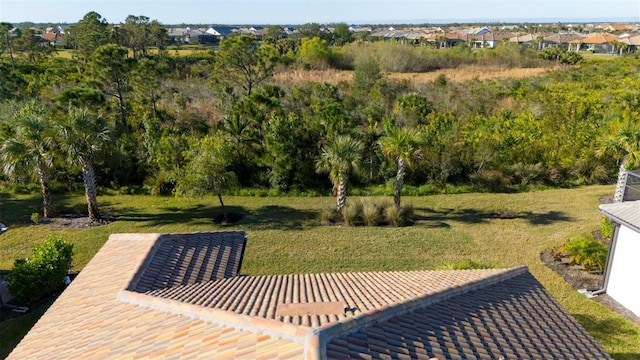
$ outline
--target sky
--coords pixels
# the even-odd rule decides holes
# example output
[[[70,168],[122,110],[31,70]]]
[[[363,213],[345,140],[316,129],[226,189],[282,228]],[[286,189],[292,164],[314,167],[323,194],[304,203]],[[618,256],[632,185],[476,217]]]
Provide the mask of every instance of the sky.
[[[57,0],[40,1],[26,0],[0,0],[0,21],[14,23],[30,21],[36,23],[76,23],[88,12],[95,11],[112,24],[123,22],[128,15],[143,15],[165,24],[267,24],[294,25],[315,22],[322,24],[342,22],[350,24],[379,24],[473,22],[614,22],[619,21],[640,22],[640,0],[436,0],[265,0],[261,1],[249,0]]]

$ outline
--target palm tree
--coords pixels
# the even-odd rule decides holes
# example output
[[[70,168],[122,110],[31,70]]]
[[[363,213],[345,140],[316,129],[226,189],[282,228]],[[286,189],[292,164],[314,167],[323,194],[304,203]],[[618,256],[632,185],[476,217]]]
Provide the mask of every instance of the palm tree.
[[[619,168],[617,182],[614,194],[613,202],[622,202],[624,195],[624,189],[628,171],[630,168],[634,168],[640,166],[640,123],[627,117],[626,121],[617,124],[614,133],[604,139],[600,145],[598,152],[600,156],[611,155],[615,156],[618,160],[619,164]]]
[[[3,163],[3,171],[10,175],[14,173],[19,169],[30,171],[35,170],[40,182],[43,199],[43,217],[47,218],[53,215],[54,210],[50,185],[49,176],[53,161],[53,147],[52,126],[45,110],[34,102],[25,105],[16,112],[12,121],[0,131],[0,158]]]
[[[379,142],[381,148],[385,155],[390,159],[396,161],[398,165],[394,190],[394,202],[396,207],[400,207],[401,201],[401,194],[403,187],[404,179],[407,167],[411,167],[414,159],[418,159],[422,153],[422,148],[425,143],[420,132],[415,129],[397,128],[388,132]]]
[[[340,211],[346,203],[347,183],[349,175],[352,171],[358,171],[361,161],[363,146],[361,142],[346,135],[336,135],[323,149],[320,158],[316,163],[316,169],[318,173],[329,173],[330,180],[337,191],[337,210]]]
[[[82,172],[86,198],[88,207],[88,214],[90,221],[99,221],[100,217],[97,200],[97,191],[95,174],[93,165],[97,157],[110,141],[111,137],[111,129],[104,118],[100,115],[93,114],[86,108],[79,108],[69,107],[68,114],[58,126],[58,131],[59,139],[62,149],[66,154],[71,162],[78,164],[81,168]]]

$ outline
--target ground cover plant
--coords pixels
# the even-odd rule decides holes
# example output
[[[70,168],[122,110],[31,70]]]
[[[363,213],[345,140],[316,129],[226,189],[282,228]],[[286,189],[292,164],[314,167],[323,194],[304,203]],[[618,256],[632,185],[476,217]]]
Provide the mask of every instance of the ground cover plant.
[[[0,270],[9,270],[14,259],[28,256],[34,244],[42,241],[49,235],[62,237],[74,245],[73,271],[80,271],[113,232],[184,232],[239,229],[248,232],[248,241],[242,272],[250,275],[360,271],[389,271],[450,268],[464,266],[495,267],[528,266],[532,273],[615,359],[637,359],[640,355],[640,329],[603,305],[578,293],[541,262],[540,253],[552,247],[558,247],[577,234],[588,233],[599,228],[601,217],[597,210],[601,197],[612,194],[613,186],[589,186],[570,189],[557,189],[507,194],[492,194],[478,193],[424,196],[405,196],[402,200],[413,205],[415,224],[407,227],[374,226],[362,227],[326,226],[321,223],[321,212],[336,205],[334,197],[257,197],[229,196],[224,199],[229,211],[245,214],[238,223],[231,225],[216,224],[212,220],[220,211],[217,197],[210,195],[199,198],[161,197],[142,195],[101,195],[98,200],[111,221],[103,225],[81,228],[58,226],[54,223],[31,224],[28,217],[42,205],[37,195],[1,195],[2,221],[11,228],[0,236]],[[85,211],[86,205],[82,195],[53,196],[63,212]],[[20,317],[2,324],[3,331],[20,327],[26,331],[25,323],[36,319]],[[6,355],[12,345],[3,344],[2,354]],[[14,335],[14,344],[22,335]]]

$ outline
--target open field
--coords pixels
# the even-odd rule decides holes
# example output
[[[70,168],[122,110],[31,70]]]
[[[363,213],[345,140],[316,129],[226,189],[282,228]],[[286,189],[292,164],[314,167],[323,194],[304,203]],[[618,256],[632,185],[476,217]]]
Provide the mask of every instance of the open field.
[[[445,74],[447,81],[460,82],[467,81],[472,79],[485,80],[497,78],[522,78],[540,75],[552,70],[551,68],[519,68],[505,69],[480,67],[476,66],[463,66],[453,69],[443,69],[431,72],[417,73],[392,73],[383,75],[387,78],[393,80],[407,80],[413,86],[429,82],[434,82],[440,74]],[[274,81],[277,83],[289,83],[298,84],[306,82],[325,82],[336,84],[343,82],[352,82],[353,71],[339,70],[304,70],[297,69],[274,74]]]
[[[246,214],[240,222],[232,226],[214,225],[210,219],[219,211],[215,197],[196,199],[168,197],[106,195],[99,197],[100,203],[116,220],[108,224],[88,229],[56,228],[49,225],[32,225],[25,222],[31,213],[39,210],[40,198],[30,195],[0,195],[0,220],[9,226],[10,230],[0,236],[0,269],[8,270],[15,258],[28,256],[33,245],[41,241],[49,234],[59,235],[75,244],[74,270],[81,270],[112,232],[183,232],[239,229],[247,231],[249,237],[242,272],[250,275],[297,273],[433,269],[440,266],[466,259],[484,263],[495,263],[499,267],[526,265],[532,273],[616,359],[640,359],[640,329],[596,301],[590,300],[573,290],[556,273],[544,266],[539,257],[540,252],[552,246],[559,246],[574,235],[593,231],[599,227],[600,216],[597,210],[600,198],[613,192],[613,186],[593,186],[571,189],[561,189],[512,194],[471,194],[404,197],[402,201],[413,204],[418,218],[414,226],[399,228],[375,227],[329,227],[320,224],[319,217],[321,211],[335,204],[333,198],[273,197],[226,197],[225,202],[235,211]],[[55,198],[57,208],[81,211],[83,207],[83,196]],[[513,219],[498,219],[493,214],[498,210],[510,210],[518,215]],[[11,327],[13,322],[21,319],[14,319],[5,325]]]
[[[202,48],[194,46],[185,46],[181,47],[172,47],[167,50],[168,54],[174,56],[186,56],[196,54],[202,52],[208,51],[209,49]],[[75,50],[66,49],[56,50],[56,56],[61,58],[68,59],[72,58]],[[151,54],[157,53],[157,49],[151,49],[150,52]]]

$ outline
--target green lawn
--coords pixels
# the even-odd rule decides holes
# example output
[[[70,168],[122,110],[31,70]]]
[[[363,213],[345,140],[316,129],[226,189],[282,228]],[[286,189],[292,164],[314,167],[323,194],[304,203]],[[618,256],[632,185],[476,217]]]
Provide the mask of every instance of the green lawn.
[[[41,207],[37,196],[0,196],[0,220],[11,228],[7,233],[0,235],[0,270],[10,269],[14,258],[28,256],[34,244],[43,240],[47,234],[58,234],[75,244],[74,269],[80,270],[107,239],[109,234],[121,232],[181,232],[240,229],[246,231],[249,237],[242,272],[250,275],[293,273],[431,269],[465,259],[505,267],[527,265],[532,273],[605,348],[616,359],[640,359],[640,329],[600,304],[577,293],[539,260],[540,252],[552,246],[559,246],[575,234],[588,233],[598,228],[601,219],[597,209],[601,197],[613,192],[612,186],[593,186],[573,189],[562,189],[513,194],[471,194],[404,197],[403,201],[414,206],[418,219],[415,225],[402,228],[329,227],[320,225],[319,214],[334,203],[334,198],[272,197],[225,197],[225,203],[246,215],[241,222],[232,226],[215,225],[209,219],[219,211],[215,197],[193,199],[165,197],[112,195],[99,197],[101,206],[118,219],[107,225],[89,229],[54,229],[45,225],[27,225],[24,220]],[[82,210],[83,196],[55,198],[58,208]],[[491,215],[498,210],[510,210],[519,215],[513,219],[496,219]],[[0,354],[6,354],[4,342]],[[7,323],[5,327],[13,327],[15,323]]]

